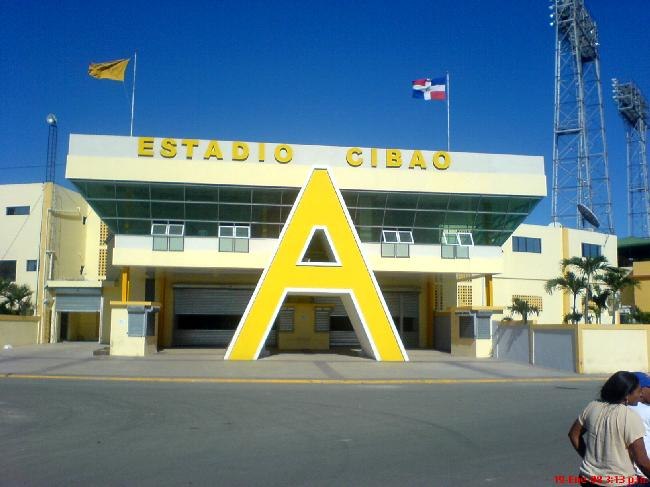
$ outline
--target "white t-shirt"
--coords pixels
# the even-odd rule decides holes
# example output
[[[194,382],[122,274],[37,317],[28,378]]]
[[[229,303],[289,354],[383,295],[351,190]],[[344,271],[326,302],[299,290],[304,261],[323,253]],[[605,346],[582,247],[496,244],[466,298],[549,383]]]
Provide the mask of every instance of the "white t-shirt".
[[[650,457],[650,405],[639,402],[636,406],[627,406],[631,409],[637,413],[641,418],[643,422],[645,429],[644,441],[647,453]],[[639,475],[643,475],[638,468],[637,467],[637,472]]]
[[[578,420],[585,430],[584,438],[586,445],[586,452],[579,472],[588,478],[595,476],[603,476],[603,485],[608,485],[605,478],[623,475],[627,477],[637,475],[628,451],[629,445],[638,439],[644,437],[645,430],[644,425],[640,417],[628,407],[622,404],[610,404],[598,401],[592,401],[579,416]]]

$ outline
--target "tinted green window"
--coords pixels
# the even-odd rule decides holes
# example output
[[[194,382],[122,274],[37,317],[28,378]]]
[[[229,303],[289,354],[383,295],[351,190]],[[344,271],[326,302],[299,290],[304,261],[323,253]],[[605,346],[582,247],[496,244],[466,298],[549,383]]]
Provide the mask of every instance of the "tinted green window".
[[[117,183],[116,186],[116,197],[119,199],[139,199],[146,200],[150,199],[149,188],[148,184],[139,184]]]
[[[285,205],[292,205],[295,201],[299,191],[298,189],[284,189],[282,192],[282,204]]]
[[[390,210],[386,210],[384,220],[384,227],[405,227],[409,228],[413,226],[415,216],[415,212],[411,210],[409,211]]]
[[[383,224],[384,210],[366,209],[357,209],[355,219],[354,221],[356,225],[363,226],[382,226]]]
[[[251,224],[251,238],[278,238],[282,227],[281,225],[267,224]]]
[[[117,216],[124,218],[150,218],[149,202],[137,201],[116,201],[117,211]]]
[[[174,201],[184,201],[185,197],[184,190],[184,186],[174,185],[165,185],[151,184],[151,200]]]
[[[218,221],[219,217],[218,212],[218,205],[211,203],[188,203],[185,205],[186,219],[189,220],[203,220]]]
[[[418,194],[392,193],[388,193],[387,197],[386,208],[414,209],[417,207],[419,195]]]
[[[509,203],[508,198],[494,197],[489,197],[483,196],[480,201],[478,211],[491,212],[496,212],[505,213],[508,211],[508,207]]]
[[[219,197],[218,187],[198,186],[187,186],[185,190],[185,197],[186,201],[201,202],[217,202]]]
[[[281,204],[282,200],[282,191],[278,189],[253,189],[252,194],[252,199],[253,203],[276,204]]]
[[[187,222],[185,225],[185,232],[187,236],[215,237],[217,236],[218,223],[200,222]]]
[[[90,204],[97,214],[102,216],[102,218],[109,217],[113,217],[117,216],[117,209],[115,200],[89,200]]]
[[[452,226],[460,226],[470,228],[474,227],[475,216],[477,216],[473,213],[451,213],[451,212],[446,215],[445,225]]]
[[[357,232],[361,241],[364,242],[375,243],[379,243],[381,238],[381,227],[357,227]]]
[[[480,198],[475,196],[451,195],[448,210],[465,211],[473,212],[477,209]]]
[[[425,194],[420,197],[419,205],[419,209],[425,209],[446,210],[448,206],[449,200],[449,195],[431,195]]]
[[[267,223],[282,223],[282,216],[281,207],[275,206],[252,206],[252,221]]]
[[[529,198],[525,198],[511,197],[510,202],[509,212],[514,213],[529,213],[537,201],[533,199]]]
[[[436,228],[444,225],[445,219],[445,212],[422,211],[418,211],[415,216],[415,227],[423,227]]]
[[[342,194],[345,204],[348,208],[353,207],[357,206],[358,194],[359,193],[347,191],[343,192],[342,190]]]
[[[415,243],[420,244],[440,244],[440,231],[435,229],[419,229],[417,228],[412,231]]]
[[[251,205],[220,204],[219,207],[219,221],[244,222],[249,222],[251,218]]]
[[[219,201],[227,203],[251,203],[252,190],[249,188],[232,188],[222,187],[219,191]]]
[[[360,192],[358,197],[357,206],[363,208],[384,208],[386,204],[387,193]]]
[[[118,233],[122,234],[143,235],[150,235],[151,224],[150,220],[124,220],[122,219],[118,221]]]
[[[87,182],[86,185],[88,198],[115,198],[115,184],[111,182],[112,183],[92,182]]]
[[[152,218],[157,219],[162,219],[169,220],[171,219],[182,220],[185,218],[184,211],[184,205],[181,203],[174,203],[152,202],[151,205],[151,214]]]

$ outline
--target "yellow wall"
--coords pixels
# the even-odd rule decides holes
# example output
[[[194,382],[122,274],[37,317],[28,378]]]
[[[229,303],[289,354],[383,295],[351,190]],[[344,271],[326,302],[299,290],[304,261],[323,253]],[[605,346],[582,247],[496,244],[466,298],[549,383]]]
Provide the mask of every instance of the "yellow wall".
[[[634,303],[628,303],[633,304],[643,311],[648,312],[650,311],[650,261],[645,261],[643,262],[633,262],[633,276],[640,281],[639,286],[634,288],[633,294],[634,296]]]
[[[40,318],[39,316],[22,316],[0,315],[0,348],[10,344],[12,347],[36,344],[38,339],[38,325]]]
[[[581,341],[580,345],[582,356],[581,362],[582,368],[581,372],[586,374],[595,373],[612,373],[619,370],[640,371],[648,371],[648,327],[636,325],[608,326],[581,325]]]
[[[278,331],[278,349],[281,350],[329,350],[329,332],[317,332],[315,329],[315,311],[316,305],[308,303],[287,303],[284,307],[289,307],[294,309],[294,328],[292,332],[282,331]]]

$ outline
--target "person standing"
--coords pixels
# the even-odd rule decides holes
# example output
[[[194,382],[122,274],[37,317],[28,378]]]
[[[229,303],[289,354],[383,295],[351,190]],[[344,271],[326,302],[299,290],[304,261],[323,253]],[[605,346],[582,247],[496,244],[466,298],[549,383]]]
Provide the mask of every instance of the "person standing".
[[[644,441],[646,452],[650,452],[650,376],[643,372],[634,372],[634,374],[639,380],[639,385],[641,389],[640,399],[637,405],[629,405],[630,409],[636,412],[641,418],[645,427]],[[641,474],[641,472],[637,467],[637,473]]]
[[[641,417],[628,407],[638,403],[641,392],[638,377],[629,371],[618,371],[609,378],[601,388],[600,399],[590,402],[571,426],[568,435],[571,443],[582,459],[580,470],[581,485],[587,487],[594,486],[635,485],[638,481],[634,463],[647,478],[650,473],[650,463],[643,439],[645,430]]]

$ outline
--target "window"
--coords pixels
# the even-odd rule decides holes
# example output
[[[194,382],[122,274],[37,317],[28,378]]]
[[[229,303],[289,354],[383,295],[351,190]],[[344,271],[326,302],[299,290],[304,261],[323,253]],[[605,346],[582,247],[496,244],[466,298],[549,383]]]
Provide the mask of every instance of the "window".
[[[412,232],[404,230],[382,230],[381,255],[382,257],[399,258],[408,258],[410,254],[410,244],[414,243]]]
[[[512,242],[513,252],[516,252],[541,253],[541,238],[518,237],[514,236]]]
[[[16,260],[4,260],[0,262],[0,280],[7,280],[11,282],[15,282],[16,278]]]
[[[219,226],[218,234],[219,240],[219,252],[234,252],[249,253],[250,226],[241,226],[233,225],[231,226]]]
[[[153,238],[153,251],[184,251],[184,239],[185,227],[183,223],[177,222],[153,222],[151,226],[151,234]]]
[[[32,272],[37,271],[37,260],[27,260],[26,263],[26,271],[28,272]]]
[[[441,240],[441,257],[444,259],[469,259],[469,248],[474,245],[472,233],[459,231],[460,232],[444,231]]]
[[[601,246],[596,244],[582,243],[582,256],[585,257],[596,257],[601,255]]]
[[[29,215],[30,213],[30,207],[28,206],[16,206],[14,207],[6,207],[6,215]]]

